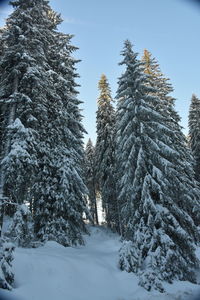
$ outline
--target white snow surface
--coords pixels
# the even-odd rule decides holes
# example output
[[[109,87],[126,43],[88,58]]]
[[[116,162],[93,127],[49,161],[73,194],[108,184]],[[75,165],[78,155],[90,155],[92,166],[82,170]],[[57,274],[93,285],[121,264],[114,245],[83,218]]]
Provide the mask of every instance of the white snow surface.
[[[3,290],[0,294],[0,300],[99,300],[196,300],[200,299],[200,285],[192,284],[188,282],[176,282],[171,285],[165,284],[166,293],[162,294],[157,291],[148,292],[143,288],[138,286],[138,279],[135,274],[120,271],[117,266],[118,258],[118,252],[120,245],[119,236],[102,227],[90,227],[91,236],[85,236],[86,245],[74,248],[66,248],[53,241],[47,242],[44,246],[34,249],[16,248],[14,256],[13,264],[15,276],[15,286],[11,292]]]

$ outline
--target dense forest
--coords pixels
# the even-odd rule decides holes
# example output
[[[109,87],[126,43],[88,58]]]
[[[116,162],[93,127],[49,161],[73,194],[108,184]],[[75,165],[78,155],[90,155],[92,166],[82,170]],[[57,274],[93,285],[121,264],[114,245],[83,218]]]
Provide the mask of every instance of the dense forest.
[[[78,60],[73,56],[77,48],[71,44],[72,35],[59,32],[57,28],[62,21],[60,15],[52,10],[47,0],[17,0],[12,2],[14,10],[0,30],[0,225],[1,232],[0,247],[0,288],[11,290],[14,282],[14,274],[12,270],[13,251],[15,247],[35,248],[40,247],[47,241],[54,241],[66,247],[84,245],[83,234],[89,234],[87,224],[99,225],[98,205],[100,201],[105,217],[104,225],[120,235],[122,241],[119,253],[118,265],[120,269],[138,274],[139,284],[147,290],[156,289],[164,293],[163,282],[171,283],[175,280],[197,282],[196,271],[200,264],[195,252],[200,240],[200,100],[196,95],[192,95],[189,116],[189,136],[185,136],[180,125],[180,117],[175,108],[176,99],[171,96],[173,89],[169,79],[163,74],[157,61],[146,48],[141,59],[130,41],[126,40],[123,45],[120,64],[124,70],[118,81],[116,98],[112,99],[110,86],[106,75],[102,75],[98,83],[99,91],[96,125],[97,141],[90,141],[84,147],[83,138],[86,132],[82,124],[81,100],[79,100],[77,79],[78,75],[76,67]],[[3,232],[4,222],[7,216],[11,221],[7,230]]]

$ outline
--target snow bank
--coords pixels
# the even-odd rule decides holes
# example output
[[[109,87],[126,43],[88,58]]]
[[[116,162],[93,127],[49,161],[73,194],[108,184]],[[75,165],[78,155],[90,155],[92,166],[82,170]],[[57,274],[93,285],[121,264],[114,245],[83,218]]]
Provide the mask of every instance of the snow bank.
[[[16,248],[14,264],[15,280],[15,287],[12,292],[4,291],[0,294],[0,300],[198,300],[191,297],[192,293],[195,297],[195,292],[200,294],[200,286],[195,285],[187,282],[177,282],[172,285],[168,284],[164,285],[168,293],[162,294],[155,292],[149,292],[138,286],[138,280],[135,275],[120,271],[117,266],[118,258],[118,251],[120,247],[119,236],[112,233],[104,228],[96,227],[91,227],[91,236],[85,236],[86,246],[82,246],[75,248],[66,248],[52,241],[47,243],[43,247],[32,249]],[[4,298],[9,295],[9,298]]]

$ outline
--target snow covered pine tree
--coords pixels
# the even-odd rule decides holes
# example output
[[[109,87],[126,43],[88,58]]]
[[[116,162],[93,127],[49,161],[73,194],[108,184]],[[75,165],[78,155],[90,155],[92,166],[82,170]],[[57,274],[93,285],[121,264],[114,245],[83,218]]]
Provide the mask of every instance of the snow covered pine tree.
[[[1,75],[0,82],[0,98],[1,104],[9,114],[4,115],[6,126],[5,146],[2,151],[1,174],[3,174],[1,183],[3,194],[15,203],[22,204],[26,201],[33,203],[31,207],[34,219],[36,236],[42,241],[52,239],[66,246],[83,243],[82,232],[86,231],[82,215],[87,210],[85,202],[85,195],[86,188],[83,182],[81,168],[84,152],[82,139],[83,131],[79,106],[80,102],[77,98],[75,78],[77,77],[75,66],[76,61],[70,55],[75,49],[70,43],[71,36],[58,33],[56,29],[61,20],[59,16],[51,9],[46,0],[17,0],[12,3],[14,7],[14,11],[8,19],[6,25],[6,29],[3,33],[3,39],[6,46],[0,64]]]
[[[85,177],[86,185],[88,189],[89,193],[88,195],[89,201],[89,206],[91,214],[94,224],[97,224],[98,226],[98,215],[97,206],[96,191],[95,172],[95,149],[92,143],[91,139],[89,139],[86,145],[85,154],[85,161],[84,165],[85,171]]]
[[[83,182],[83,169],[84,151],[82,138],[85,131],[81,124],[82,120],[79,106],[81,102],[77,98],[76,84],[75,80],[77,76],[75,65],[77,61],[70,55],[76,48],[71,45],[71,35],[54,32],[54,42],[50,43],[49,56],[49,63],[51,68],[47,73],[55,89],[56,97],[51,103],[49,107],[49,115],[52,116],[51,121],[46,126],[48,133],[48,160],[43,162],[43,172],[40,173],[42,179],[44,171],[46,175],[45,183],[42,188],[40,182],[38,182],[39,192],[41,196],[37,197],[41,199],[38,203],[37,218],[38,222],[36,222],[39,229],[38,236],[45,236],[45,239],[55,239],[62,244],[66,246],[70,245],[83,244],[82,233],[87,231],[83,219],[83,213],[89,215],[85,200],[87,189]],[[47,190],[49,191],[48,200],[46,199],[47,195]]]
[[[199,183],[200,181],[200,100],[195,96],[197,95],[192,95],[192,96],[189,113],[189,142],[193,156],[194,156],[194,166],[196,179]]]
[[[148,94],[152,96],[158,97],[161,101],[157,104],[153,103],[154,105],[154,109],[161,114],[162,114],[165,119],[165,124],[173,131],[173,135],[170,136],[171,140],[170,143],[171,147],[177,151],[182,159],[181,171],[179,173],[179,179],[182,183],[182,188],[184,191],[184,186],[185,178],[190,177],[190,186],[193,181],[193,185],[189,188],[195,191],[195,187],[199,184],[194,180],[194,160],[192,154],[185,136],[182,131],[182,128],[179,123],[180,121],[180,117],[175,109],[175,99],[170,94],[174,90],[168,78],[165,77],[161,71],[158,62],[152,56],[150,52],[144,49],[144,55],[142,59],[144,66],[144,71],[148,76],[148,80],[146,83],[147,86],[153,88],[154,91],[151,90]],[[189,213],[192,217],[196,225],[199,226],[199,217],[198,204],[195,209],[195,201],[191,211],[191,207],[187,205],[187,201],[184,209],[189,210]],[[179,199],[180,195],[179,189],[173,191],[174,193],[173,198]],[[196,197],[194,194],[195,198],[199,199],[199,193],[197,189]]]
[[[170,126],[174,126],[176,131],[177,131],[183,135],[179,124],[180,120],[180,116],[178,114],[175,110],[175,98],[174,98],[170,95],[173,91],[173,88],[170,82],[168,77],[167,79],[161,71],[158,63],[155,58],[153,58],[151,53],[147,50],[145,48],[144,53],[144,54],[142,58],[142,62],[144,63],[144,73],[148,75],[148,80],[147,85],[151,87],[153,87],[154,91],[149,92],[149,94],[159,97],[161,101],[162,100],[156,108],[161,113],[165,115],[167,119],[168,124],[171,123]]]
[[[137,60],[137,53],[133,52],[131,43],[126,41],[122,52],[123,60],[120,64],[125,65],[125,71],[120,78],[117,96],[118,102],[117,109],[116,160],[118,184],[118,196],[120,204],[124,241],[120,250],[120,256],[119,265],[122,270],[139,274],[139,284],[149,290],[153,288],[164,291],[162,283],[164,281],[171,283],[174,279],[196,281],[194,269],[200,265],[195,253],[194,243],[199,241],[199,234],[192,218],[194,211],[198,212],[200,208],[199,203],[199,191],[193,181],[192,173],[185,173],[185,161],[183,155],[172,145],[176,135],[167,123],[166,118],[155,108],[161,105],[159,97],[152,96],[153,88],[148,85],[148,76],[144,74],[143,64]]]
[[[115,150],[114,146],[115,126],[115,113],[114,108],[112,104],[112,100],[110,88],[106,76],[102,74],[99,84],[100,95],[98,99],[98,108],[96,117],[97,131],[97,138],[95,150],[95,154],[96,178],[97,186],[99,190],[101,196],[103,209],[105,210],[106,221],[109,227],[114,229],[119,230],[118,221],[118,210],[116,196],[115,176],[114,172],[115,166]]]
[[[6,233],[5,234],[16,246],[21,247],[30,247],[34,238],[33,229],[33,225],[31,213],[27,206],[28,205],[23,204],[19,205],[18,205],[17,209],[13,217],[12,218],[10,225]]]
[[[12,265],[14,246],[13,244],[1,238],[0,243],[0,288],[11,290],[14,280],[14,275],[12,271]]]

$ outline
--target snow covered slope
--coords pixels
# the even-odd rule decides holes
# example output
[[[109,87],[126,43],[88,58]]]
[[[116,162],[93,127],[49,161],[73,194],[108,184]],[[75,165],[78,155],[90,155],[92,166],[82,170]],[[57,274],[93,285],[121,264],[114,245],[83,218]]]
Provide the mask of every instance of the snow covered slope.
[[[85,236],[86,246],[75,248],[66,248],[54,242],[49,242],[43,247],[35,249],[29,249],[17,248],[15,252],[14,268],[15,276],[15,287],[12,292],[4,291],[0,294],[0,300],[7,300],[6,295],[10,295],[9,299],[15,300],[170,300],[174,299],[179,300],[186,300],[195,299],[190,296],[200,292],[200,287],[187,282],[177,282],[172,285],[165,284],[167,293],[163,294],[154,291],[149,293],[137,285],[138,280],[135,275],[120,271],[117,266],[118,254],[118,250],[120,246],[119,236],[112,233],[101,227],[91,227],[91,236]]]

